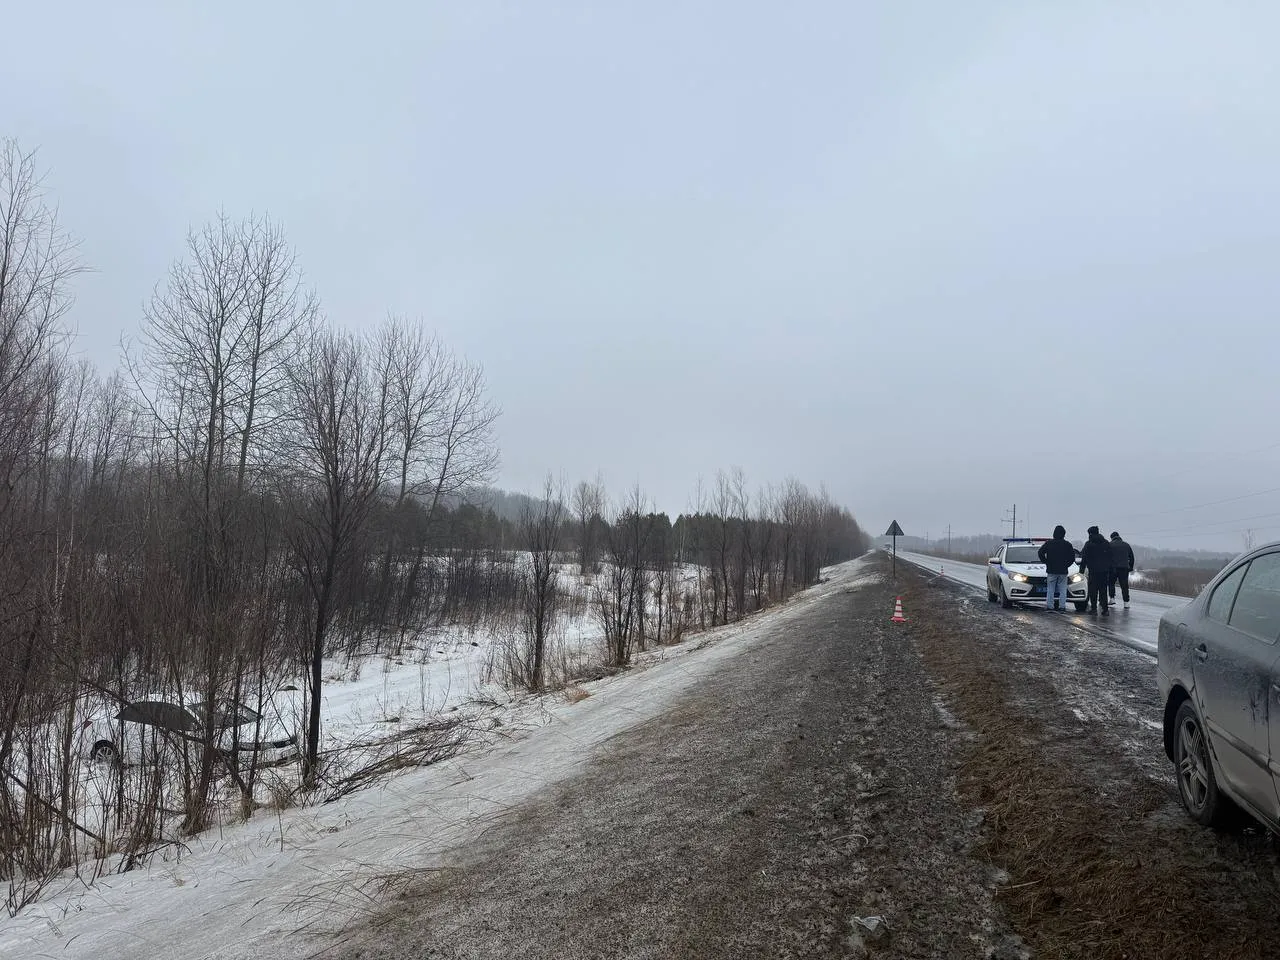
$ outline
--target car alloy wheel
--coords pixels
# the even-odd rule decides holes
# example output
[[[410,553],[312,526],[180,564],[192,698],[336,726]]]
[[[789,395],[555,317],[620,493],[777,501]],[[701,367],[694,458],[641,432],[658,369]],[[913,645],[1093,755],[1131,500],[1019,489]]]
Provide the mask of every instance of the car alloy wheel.
[[[1203,812],[1208,796],[1209,782],[1207,750],[1202,731],[1193,718],[1189,717],[1184,719],[1178,733],[1180,740],[1180,755],[1179,771],[1180,783],[1184,799],[1194,814]]]
[[[104,764],[115,764],[119,762],[120,757],[118,749],[112,742],[105,740],[100,740],[93,745],[89,755],[91,761]]]
[[[1184,806],[1193,819],[1206,827],[1221,821],[1225,807],[1225,800],[1218,788],[1206,732],[1191,701],[1187,700],[1182,703],[1176,716],[1174,728],[1174,761],[1180,796]]]

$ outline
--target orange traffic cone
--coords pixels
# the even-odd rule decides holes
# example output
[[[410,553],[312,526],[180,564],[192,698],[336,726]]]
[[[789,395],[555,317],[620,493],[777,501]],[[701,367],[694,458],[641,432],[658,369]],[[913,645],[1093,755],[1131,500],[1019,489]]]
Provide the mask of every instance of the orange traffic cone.
[[[895,605],[893,617],[891,618],[891,622],[896,623],[906,623],[907,621],[904,615],[902,605],[901,598],[900,596],[895,598]]]

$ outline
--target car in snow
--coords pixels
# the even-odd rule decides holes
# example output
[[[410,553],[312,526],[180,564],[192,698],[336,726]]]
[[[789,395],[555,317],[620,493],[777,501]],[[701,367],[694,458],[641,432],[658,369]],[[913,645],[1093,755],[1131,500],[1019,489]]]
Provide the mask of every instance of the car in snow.
[[[1192,818],[1206,826],[1227,820],[1234,808],[1239,808],[1280,833],[1280,669],[1280,543],[1273,543],[1237,557],[1212,579],[1192,602],[1166,611],[1158,627],[1157,676],[1163,711],[1164,750],[1174,766],[1181,801]]]
[[[112,713],[85,720],[83,736],[89,759],[97,763],[138,763],[160,759],[187,746],[200,747],[204,742],[206,706],[203,702],[185,703],[173,700],[137,700]],[[299,740],[292,722],[292,711],[274,700],[264,705],[266,712],[262,713],[244,704],[225,700],[216,702],[213,708],[214,747],[226,757],[235,756],[238,766],[275,766],[296,758],[299,753]]]
[[[1000,601],[1006,609],[1020,602],[1044,602],[1047,591],[1047,575],[1045,565],[1038,557],[1039,550],[1046,538],[1005,538],[989,561],[987,571],[987,597],[990,602]],[[1088,607],[1086,577],[1080,571],[1077,563],[1073,563],[1069,569],[1067,580],[1067,601],[1073,603],[1078,611],[1084,612]]]

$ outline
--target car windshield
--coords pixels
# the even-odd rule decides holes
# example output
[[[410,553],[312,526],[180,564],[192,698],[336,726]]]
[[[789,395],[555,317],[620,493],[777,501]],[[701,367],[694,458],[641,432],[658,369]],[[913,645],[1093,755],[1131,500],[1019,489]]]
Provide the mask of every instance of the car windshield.
[[[1020,564],[1032,564],[1041,562],[1038,555],[1039,547],[1035,545],[1016,545],[1007,547],[1005,558],[1005,563]]]

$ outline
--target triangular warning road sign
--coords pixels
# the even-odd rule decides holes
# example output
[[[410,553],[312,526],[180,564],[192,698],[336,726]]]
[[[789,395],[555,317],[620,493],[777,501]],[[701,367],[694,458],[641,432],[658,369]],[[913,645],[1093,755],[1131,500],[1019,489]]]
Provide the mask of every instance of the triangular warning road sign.
[[[895,519],[886,532],[884,536],[890,537],[905,536],[904,532]]]

